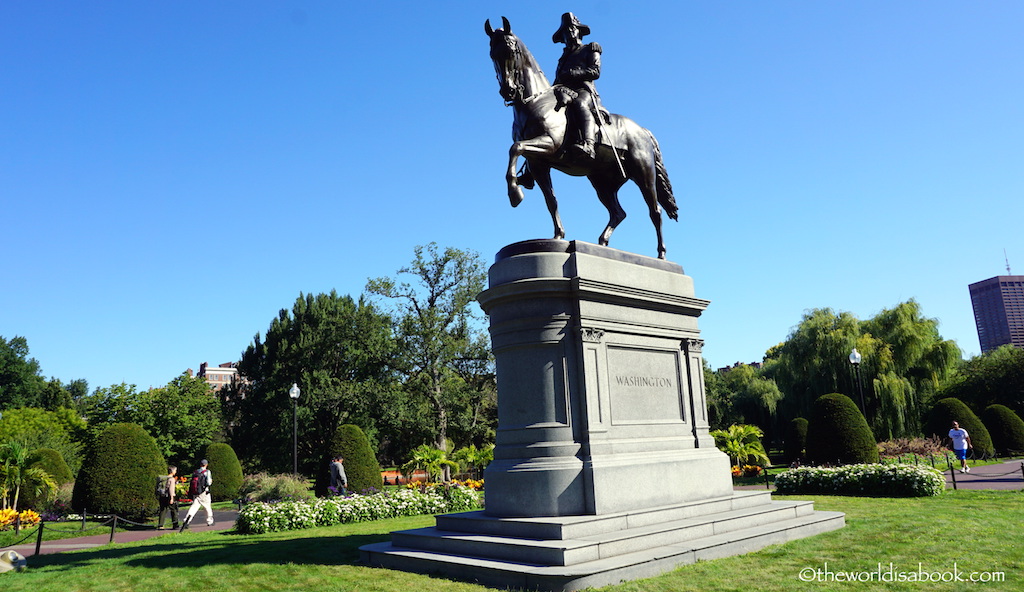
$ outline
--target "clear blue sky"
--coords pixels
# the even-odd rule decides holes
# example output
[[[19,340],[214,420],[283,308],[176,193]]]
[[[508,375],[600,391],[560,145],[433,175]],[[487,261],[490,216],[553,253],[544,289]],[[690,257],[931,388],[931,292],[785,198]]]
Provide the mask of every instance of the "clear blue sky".
[[[631,117],[658,136],[681,208],[680,223],[666,222],[669,258],[682,264],[711,306],[701,319],[706,356],[714,367],[761,359],[766,349],[784,340],[808,308],[830,307],[866,318],[912,297],[969,356],[979,352],[967,284],[1005,272],[1004,247],[1017,274],[1024,273],[1024,4],[1016,2],[862,1],[541,2],[0,2],[0,249],[0,336],[25,336],[46,377],[88,380],[92,389],[125,381],[143,388],[163,385],[188,367],[232,361],[302,292],[361,293],[368,277],[392,274],[411,259],[413,246],[430,242],[478,251],[488,260],[506,243],[551,236],[550,221],[538,190],[511,210],[503,181],[512,117],[499,95],[482,22],[505,16],[552,76],[561,47],[550,41],[563,11],[574,10],[604,48],[600,93],[609,110]],[[595,242],[607,218],[586,181],[557,174],[554,180],[569,238]],[[631,184],[620,195],[629,217],[614,235],[610,246],[654,256],[655,238],[638,192]]]

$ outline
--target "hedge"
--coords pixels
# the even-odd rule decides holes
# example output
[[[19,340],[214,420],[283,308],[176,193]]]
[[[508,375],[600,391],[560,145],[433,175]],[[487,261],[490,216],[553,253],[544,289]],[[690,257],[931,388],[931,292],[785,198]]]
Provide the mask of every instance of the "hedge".
[[[812,405],[808,428],[806,449],[808,460],[815,464],[846,464],[877,463],[879,459],[875,438],[863,415],[850,398],[842,394],[834,393],[819,397]]]
[[[91,513],[114,514],[134,520],[139,520],[156,513],[159,504],[154,492],[155,479],[166,472],[166,464],[155,439],[139,425],[127,423],[109,425],[97,434],[89,446],[81,469],[76,480],[72,500],[72,507],[80,512],[86,510]]]
[[[953,421],[957,421],[961,427],[968,432],[976,456],[983,458],[994,456],[995,451],[990,434],[983,423],[973,411],[959,399],[950,397],[939,400],[928,414],[925,429],[925,436],[936,435],[945,442],[949,441],[948,434]]]
[[[356,492],[378,490],[383,487],[381,469],[368,438],[359,426],[346,423],[338,428],[321,463],[321,469],[316,474],[315,491],[322,496],[328,493],[330,460],[335,455],[342,455],[349,491]]]
[[[212,443],[206,448],[205,457],[209,462],[210,471],[214,477],[211,489],[211,496],[213,501],[233,500],[238,497],[239,489],[243,481],[243,472],[237,456],[232,447],[224,443]]]
[[[1007,454],[1012,454],[1024,452],[1024,421],[1012,410],[1004,405],[998,404],[992,404],[983,411],[982,416],[985,425],[989,430],[994,447],[997,451]]]
[[[813,467],[803,467],[789,470],[776,476],[775,481],[777,494],[812,494],[893,497],[921,497],[939,495],[945,490],[945,478],[941,472],[930,467],[911,465],[856,464],[833,468]]]

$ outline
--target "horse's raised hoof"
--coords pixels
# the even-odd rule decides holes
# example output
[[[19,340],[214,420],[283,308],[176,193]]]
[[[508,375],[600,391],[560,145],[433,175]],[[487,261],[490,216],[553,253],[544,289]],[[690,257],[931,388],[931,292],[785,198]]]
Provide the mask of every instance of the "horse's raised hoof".
[[[509,187],[509,197],[511,205],[514,208],[518,206],[525,198],[522,188],[517,185]]]

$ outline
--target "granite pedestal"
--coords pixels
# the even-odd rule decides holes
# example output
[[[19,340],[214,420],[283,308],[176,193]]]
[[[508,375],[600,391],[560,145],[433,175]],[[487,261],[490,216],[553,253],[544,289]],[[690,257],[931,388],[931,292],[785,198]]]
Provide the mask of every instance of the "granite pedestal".
[[[498,381],[498,425],[494,460],[485,471],[486,510],[438,517],[436,527],[393,533],[391,543],[363,546],[360,556],[369,564],[467,579],[493,586],[569,590],[655,575],[683,563],[735,554],[844,526],[842,513],[815,512],[808,502],[773,502],[767,492],[733,492],[729,461],[709,437],[698,319],[709,303],[694,296],[693,283],[679,265],[577,241],[541,240],[513,244],[500,251],[489,273],[489,287],[478,298],[488,315]]]

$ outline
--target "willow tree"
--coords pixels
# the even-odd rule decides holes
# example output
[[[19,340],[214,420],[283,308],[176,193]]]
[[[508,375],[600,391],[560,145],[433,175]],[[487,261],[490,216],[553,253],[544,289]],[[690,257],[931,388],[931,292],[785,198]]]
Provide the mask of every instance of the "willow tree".
[[[450,448],[448,440],[449,423],[459,398],[464,399],[466,385],[473,385],[464,375],[468,368],[476,368],[476,372],[489,372],[489,350],[486,337],[481,330],[476,296],[483,290],[485,283],[485,266],[478,253],[449,247],[442,250],[433,242],[425,246],[416,246],[411,264],[398,270],[396,277],[382,277],[369,280],[365,291],[389,300],[395,306],[395,316],[399,318],[399,338],[404,358],[407,390],[427,401],[433,412],[435,424],[434,448],[444,451]],[[485,389],[472,389],[482,397],[487,394]],[[475,360],[477,364],[467,364],[467,360]]]
[[[830,309],[816,309],[808,312],[786,342],[773,349],[767,359],[764,374],[775,379],[785,396],[782,403],[783,413],[788,418],[807,416],[816,397],[835,392],[848,394],[853,401],[861,402],[855,372],[849,361],[850,352],[855,348],[863,355],[859,369],[865,404],[864,413],[875,435],[883,439],[919,435],[924,406],[959,362],[960,350],[953,341],[943,339],[939,333],[937,320],[924,317],[917,301],[910,300],[882,311],[869,320],[860,321],[849,312],[836,313]]]

